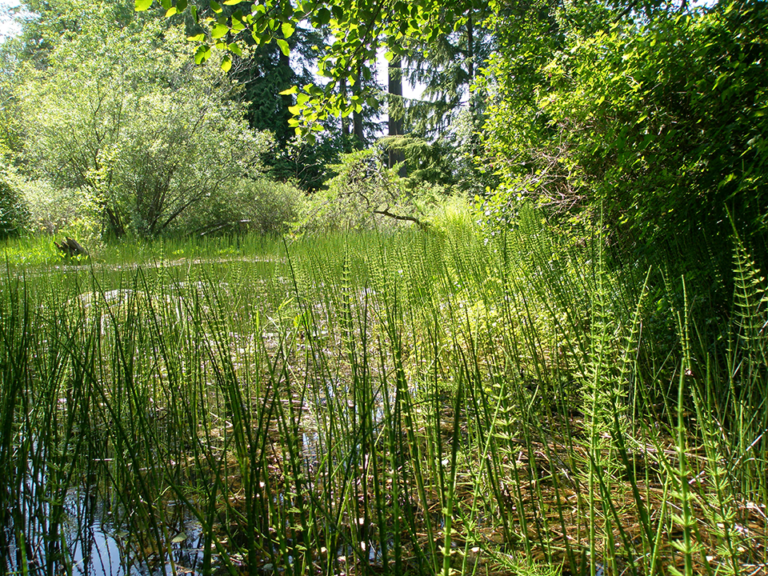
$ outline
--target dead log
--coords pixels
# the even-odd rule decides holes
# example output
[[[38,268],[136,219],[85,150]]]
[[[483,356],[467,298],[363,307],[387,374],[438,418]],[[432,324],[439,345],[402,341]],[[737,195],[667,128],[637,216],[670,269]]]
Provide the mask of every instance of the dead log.
[[[84,256],[89,256],[88,251],[78,242],[74,239],[67,237],[60,244],[54,241],[54,245],[67,257]]]

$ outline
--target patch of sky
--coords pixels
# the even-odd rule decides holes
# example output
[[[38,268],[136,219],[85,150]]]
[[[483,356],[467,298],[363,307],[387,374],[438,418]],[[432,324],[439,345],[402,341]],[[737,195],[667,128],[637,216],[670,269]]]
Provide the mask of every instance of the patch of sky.
[[[20,34],[21,30],[21,24],[16,20],[15,15],[20,5],[19,0],[0,0],[0,42]]]

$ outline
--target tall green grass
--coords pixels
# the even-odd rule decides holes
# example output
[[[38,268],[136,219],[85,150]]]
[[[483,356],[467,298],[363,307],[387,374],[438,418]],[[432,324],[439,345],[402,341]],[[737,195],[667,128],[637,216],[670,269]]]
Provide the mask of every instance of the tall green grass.
[[[695,296],[686,294],[684,279],[668,279],[668,289],[685,295],[679,309],[652,297],[655,270],[618,270],[605,252],[600,235],[580,244],[554,233],[534,211],[523,211],[518,229],[488,241],[461,219],[436,231],[309,238],[280,246],[244,239],[233,258],[222,244],[195,248],[163,246],[163,258],[126,253],[63,272],[43,267],[6,267],[0,300],[1,432],[0,573],[81,573],[73,554],[108,509],[110,531],[121,542],[124,571],[193,569],[203,574],[266,570],[297,574],[668,574],[755,574],[766,567],[766,317],[764,284],[744,245],[734,239],[735,306],[721,340],[710,341],[697,323]]]

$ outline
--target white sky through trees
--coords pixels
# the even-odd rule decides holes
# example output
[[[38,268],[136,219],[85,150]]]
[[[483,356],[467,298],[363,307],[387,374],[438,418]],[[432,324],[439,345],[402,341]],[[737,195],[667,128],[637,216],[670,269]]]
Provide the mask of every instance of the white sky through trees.
[[[18,7],[20,3],[16,0],[0,0],[0,42],[4,41],[6,38],[14,36],[21,32],[21,28],[20,24],[14,21],[12,16],[11,9]]]
[[[19,33],[21,29],[20,25],[14,21],[10,12],[11,9],[18,6],[20,4],[15,0],[0,0],[0,38],[5,39],[6,37],[15,35]]]

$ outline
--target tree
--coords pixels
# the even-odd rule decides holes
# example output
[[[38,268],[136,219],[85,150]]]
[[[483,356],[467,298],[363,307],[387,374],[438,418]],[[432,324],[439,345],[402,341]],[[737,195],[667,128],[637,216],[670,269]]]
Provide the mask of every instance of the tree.
[[[278,145],[283,147],[293,135],[293,130],[289,129],[288,122],[291,116],[289,109],[293,104],[292,96],[279,94],[294,85],[305,85],[313,80],[312,72],[317,56],[317,47],[323,45],[325,31],[299,27],[285,39],[291,55],[275,43],[257,43],[244,31],[232,34],[233,53],[228,64],[233,66],[230,71],[238,82],[244,86],[242,97],[248,104],[247,118],[252,128],[259,130],[268,130],[272,132]],[[207,18],[231,18],[238,8],[229,2],[221,4],[207,0],[195,0],[195,19],[188,13],[184,15],[184,24],[189,38],[199,38],[206,31],[198,22]],[[178,19],[180,15],[174,15],[171,20]],[[248,48],[244,53],[240,46]]]
[[[4,239],[11,236],[17,236],[24,230],[28,222],[29,213],[24,201],[15,184],[12,171],[0,160],[0,239]]]
[[[0,46],[0,55],[4,64],[0,69],[0,160],[10,158],[22,148],[22,133],[23,129],[20,122],[19,103],[17,96],[14,91],[15,79],[15,71],[18,61],[15,47],[11,47],[12,43],[9,41]]]
[[[388,69],[388,136],[391,138],[404,135],[403,128],[402,98],[403,94],[401,57],[398,55],[394,55],[389,62]],[[395,147],[390,147],[388,151],[388,167],[392,168],[399,163],[403,163],[405,159],[404,154]],[[407,168],[402,164],[399,173],[402,178],[407,174]]]
[[[361,110],[365,101],[375,106],[374,92],[365,85],[372,77],[379,47],[395,55],[403,55],[404,39],[414,37],[428,40],[464,24],[473,4],[473,0],[455,0],[447,4],[436,0],[408,3],[402,0],[391,1],[371,0],[311,0],[295,3],[290,0],[268,0],[254,4],[242,2],[231,16],[226,16],[221,8],[215,17],[197,20],[209,30],[197,51],[197,61],[205,61],[212,53],[212,46],[224,51],[238,51],[237,44],[231,40],[246,30],[256,44],[275,42],[285,54],[291,50],[287,40],[304,20],[317,29],[328,25],[334,41],[324,48],[319,59],[318,72],[330,80],[322,86],[311,84],[303,87],[298,98],[292,125],[311,141],[318,125],[332,116]],[[162,0],[161,4],[167,15],[183,11],[187,6],[187,0]],[[136,0],[136,10],[147,10],[154,0]],[[341,83],[353,89],[351,95],[337,89]],[[225,55],[224,63],[230,62],[230,57]]]
[[[234,99],[238,88],[218,67],[196,67],[192,62],[190,48],[179,29],[166,29],[153,20],[136,23],[132,29],[110,26],[109,5],[90,5],[87,26],[70,39],[62,39],[52,50],[48,69],[40,72],[28,66],[22,76],[27,81],[20,87],[27,133],[26,168],[33,176],[46,178],[59,187],[77,189],[87,200],[106,233],[117,236],[129,233],[153,236],[173,230],[180,216],[193,206],[204,210],[206,198],[224,192],[228,181],[259,168],[259,157],[271,143],[267,135],[249,131],[244,119],[245,108]]]
[[[474,161],[479,152],[480,144],[478,134],[482,125],[485,108],[483,90],[473,89],[480,66],[491,54],[494,43],[491,31],[483,25],[489,12],[486,4],[470,9],[465,23],[449,34],[426,41],[409,41],[407,55],[403,59],[402,73],[411,83],[425,87],[420,99],[390,98],[390,115],[394,109],[402,119],[404,137],[387,137],[386,144],[391,153],[398,151],[414,186],[423,181],[435,184],[455,186],[464,191],[479,193],[489,184],[476,167]]]
[[[491,12],[487,4],[483,4],[468,11],[465,23],[449,34],[436,37],[427,42],[410,42],[408,54],[405,58],[404,75],[411,83],[424,86],[421,100],[405,102],[405,116],[407,124],[415,134],[429,138],[439,137],[447,132],[462,110],[469,110],[479,128],[484,110],[484,93],[479,90],[471,91],[481,68],[494,51],[495,44],[493,32],[485,24]]]

